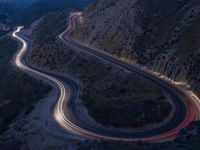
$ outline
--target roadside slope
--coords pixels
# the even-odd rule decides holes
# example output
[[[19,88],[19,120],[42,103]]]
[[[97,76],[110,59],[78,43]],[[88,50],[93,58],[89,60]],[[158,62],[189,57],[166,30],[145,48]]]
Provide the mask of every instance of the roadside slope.
[[[87,7],[83,13],[84,15],[83,19],[79,27],[74,34],[74,39],[78,40],[86,44],[106,51],[121,58],[125,58],[131,62],[135,62],[147,67],[150,69],[160,73],[174,80],[187,82],[197,93],[200,93],[200,56],[199,46],[200,40],[200,32],[199,28],[200,22],[200,2],[197,0],[185,0],[179,1],[167,0],[157,0],[153,1],[145,0],[113,0],[109,1],[101,0]]]

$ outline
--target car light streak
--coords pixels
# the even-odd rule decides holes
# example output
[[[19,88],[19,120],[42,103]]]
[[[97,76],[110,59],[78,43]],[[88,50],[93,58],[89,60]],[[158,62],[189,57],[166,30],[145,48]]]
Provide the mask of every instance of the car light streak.
[[[193,121],[199,119],[198,115],[199,113],[200,107],[199,103],[197,104],[192,97],[192,95],[194,96],[193,97],[197,98],[197,96],[193,94],[189,94],[185,91],[179,87],[174,85],[181,85],[184,83],[182,82],[177,82],[170,80],[170,82],[167,81],[163,82],[170,86],[167,87],[180,97],[187,108],[187,114],[183,122],[178,126],[174,129],[163,134],[151,137],[143,138],[134,138],[130,139],[124,138],[118,138],[104,137],[104,139],[122,140],[135,141],[141,140],[142,141],[149,141],[153,140],[166,139],[174,136],[183,128],[189,124]],[[82,17],[83,18],[81,13],[75,13],[71,15],[70,24],[69,28],[59,36],[61,40],[62,40],[70,45],[78,48],[88,53],[96,56],[102,59],[110,61],[110,62],[126,68],[126,69],[133,70],[140,73],[144,73],[137,69],[129,69],[131,68],[131,64],[116,57],[94,48],[88,47],[88,46],[84,44],[74,40],[70,37],[76,27],[76,22],[78,19],[81,23]],[[166,76],[161,76],[162,80],[166,80]],[[151,74],[147,72],[149,71],[145,69],[144,71],[149,74],[151,75]],[[158,73],[156,76],[155,78],[158,78]],[[152,74],[153,77],[157,73],[154,73],[154,75]],[[184,95],[181,94],[184,93]]]
[[[50,76],[40,72],[32,69],[28,67],[23,63],[22,58],[27,50],[27,46],[28,48],[26,41],[18,36],[17,33],[21,31],[22,27],[18,27],[16,31],[14,32],[13,32],[12,36],[17,39],[21,42],[22,42],[22,47],[17,54],[15,58],[15,65],[24,71],[31,73],[33,73],[35,75],[39,75],[39,76],[44,78],[53,83],[58,87],[60,92],[60,96],[58,100],[58,102],[55,108],[55,112],[54,114],[55,118],[58,122],[62,122],[64,117],[65,126],[67,122],[68,124],[69,122],[69,126],[72,125],[72,126],[74,125],[70,123],[65,116],[63,112],[64,112],[63,109],[64,109],[63,106],[64,101],[68,99],[68,95],[66,94],[68,90],[61,81],[58,80]],[[69,128],[68,128],[69,130],[71,129]]]
[[[165,81],[164,79],[158,78],[158,75],[143,71],[140,69],[134,67],[126,62],[125,62],[118,58],[104,52],[87,46],[71,39],[70,35],[76,27],[76,23],[77,19],[81,16],[81,13],[75,13],[70,16],[70,20],[69,25],[66,31],[59,35],[59,38],[65,42],[86,52],[96,56],[102,59],[108,60],[112,63],[120,66],[124,68],[142,75],[148,79],[155,81],[161,85],[166,84],[165,86],[182,100],[186,108],[186,116],[180,124],[169,131],[167,131],[164,133],[152,136],[144,137],[138,137],[140,138],[134,137],[135,138],[129,137],[117,137],[113,135],[108,135],[104,133],[95,132],[97,128],[86,128],[69,117],[76,117],[70,115],[66,109],[73,109],[69,105],[69,101],[76,101],[78,94],[71,100],[70,98],[73,91],[67,86],[65,82],[50,75],[37,70],[30,67],[23,62],[23,58],[28,48],[27,42],[16,34],[22,30],[22,27],[18,27],[16,31],[13,32],[12,36],[18,40],[22,43],[22,47],[18,52],[15,57],[15,65],[25,72],[30,73],[43,78],[47,80],[57,86],[60,92],[60,94],[52,115],[55,121],[63,128],[76,134],[83,136],[87,138],[89,137],[110,140],[134,141],[148,141],[167,140],[172,138],[183,128],[189,124],[193,121],[199,118],[199,113],[200,107],[199,103],[200,103],[198,98],[195,94],[190,92],[190,95],[182,94],[184,92],[177,86],[175,86],[170,82]],[[196,98],[196,101],[191,100],[191,95]],[[97,130],[101,132],[101,129]],[[81,123],[84,124],[84,122]]]

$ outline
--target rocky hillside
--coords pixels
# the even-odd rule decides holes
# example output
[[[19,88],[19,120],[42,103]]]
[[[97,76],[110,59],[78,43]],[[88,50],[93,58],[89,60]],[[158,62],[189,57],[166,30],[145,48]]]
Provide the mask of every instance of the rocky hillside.
[[[143,65],[153,70],[161,73],[175,80],[182,81],[186,81],[191,85],[193,89],[200,93],[200,31],[199,27],[200,23],[200,1],[196,0],[109,0],[111,1],[103,0],[99,0],[86,8],[84,12],[84,19],[74,35],[74,38],[89,45],[102,49],[117,56],[125,58]]]

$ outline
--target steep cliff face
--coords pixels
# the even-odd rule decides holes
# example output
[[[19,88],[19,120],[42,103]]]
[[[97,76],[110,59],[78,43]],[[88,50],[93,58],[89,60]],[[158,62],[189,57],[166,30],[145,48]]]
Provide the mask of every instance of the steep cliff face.
[[[143,16],[141,15],[146,13],[145,6],[143,1],[133,0],[115,0],[109,1],[101,0],[98,2],[94,3],[94,5],[91,5],[86,8],[86,14],[83,25],[80,26],[74,36],[81,41],[115,54],[121,56],[127,56],[127,55],[131,57],[135,56],[134,52],[132,49],[136,42],[137,38],[143,34],[142,25],[141,27]]]
[[[199,66],[200,68],[199,59],[199,52],[200,43],[199,45],[200,37],[200,31],[198,26],[200,25],[200,1],[181,1],[183,5],[179,5],[176,9],[173,9],[167,13],[161,11],[164,10],[156,10],[155,13],[157,17],[152,17],[151,21],[143,35],[138,41],[136,48],[137,54],[137,62],[146,65],[150,68],[163,74],[175,80],[186,80],[196,87],[192,82],[199,83]],[[172,8],[177,6],[172,4],[168,6]],[[167,4],[165,8],[168,8]],[[190,73],[193,72],[193,74]]]
[[[89,45],[99,48],[118,56],[131,60],[163,74],[175,80],[182,81],[187,81],[196,91],[200,93],[200,27],[199,29],[200,21],[200,1],[196,0],[113,0],[109,1],[101,0],[87,7],[84,12],[84,17],[83,21],[79,26],[74,35],[74,38]]]

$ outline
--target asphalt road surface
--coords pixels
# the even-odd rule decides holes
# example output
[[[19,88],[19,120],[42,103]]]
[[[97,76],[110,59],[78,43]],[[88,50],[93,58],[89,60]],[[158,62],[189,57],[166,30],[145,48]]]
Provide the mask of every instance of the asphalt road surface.
[[[160,127],[151,130],[135,132],[131,131],[119,131],[105,127],[97,127],[85,122],[80,119],[80,115],[77,111],[76,107],[78,94],[79,94],[79,85],[73,80],[63,76],[30,66],[26,58],[29,47],[28,43],[23,37],[18,34],[22,29],[22,27],[18,27],[16,31],[14,31],[12,36],[22,43],[22,45],[15,57],[15,65],[22,70],[28,73],[39,77],[49,81],[53,84],[59,89],[60,93],[57,102],[53,111],[52,110],[52,115],[55,120],[61,127],[74,133],[82,136],[86,138],[92,137],[93,138],[97,138],[109,140],[137,141],[149,141],[166,140],[170,139],[176,135],[180,130],[195,120],[197,115],[198,111],[197,107],[189,95],[177,86],[167,81],[162,79],[155,75],[147,71],[138,68],[117,58],[102,51],[89,47],[71,39],[71,35],[76,28],[77,22],[80,16],[79,14],[75,14],[70,17],[70,21],[68,29],[59,36],[61,40],[67,44],[78,48],[82,51],[95,56],[122,67],[143,77],[156,84],[170,94],[175,110],[173,117],[165,124]]]

